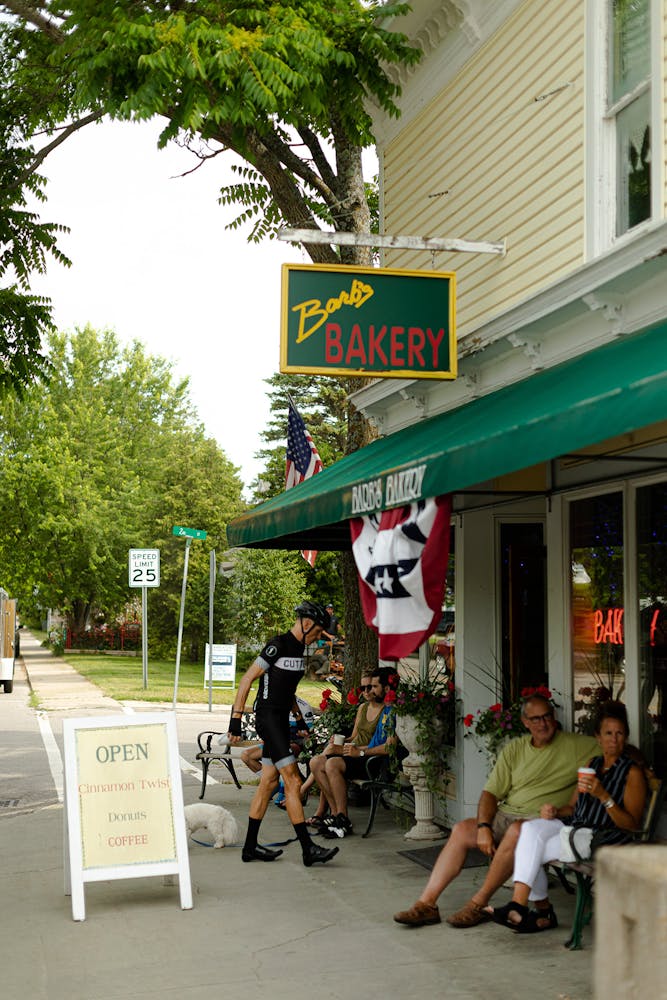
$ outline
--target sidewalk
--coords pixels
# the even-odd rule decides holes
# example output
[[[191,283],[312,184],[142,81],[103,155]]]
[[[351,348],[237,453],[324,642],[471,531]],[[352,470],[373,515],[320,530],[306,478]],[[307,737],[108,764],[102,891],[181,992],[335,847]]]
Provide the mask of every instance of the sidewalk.
[[[485,997],[494,1000],[586,1000],[591,997],[592,933],[587,930],[585,951],[569,952],[563,946],[574,904],[557,888],[554,901],[563,927],[539,937],[517,935],[489,923],[464,932],[441,924],[416,930],[395,925],[390,915],[414,901],[425,881],[426,871],[397,853],[410,847],[392,813],[382,811],[368,840],[355,835],[340,842],[339,856],[326,866],[304,869],[297,844],[289,843],[282,858],[271,864],[241,864],[239,847],[214,850],[191,841],[190,858],[194,903],[192,911],[180,911],[177,886],[163,886],[161,879],[137,879],[86,885],[86,921],[72,922],[70,901],[63,893],[62,808],[54,805],[0,821],[3,862],[0,884],[6,924],[2,995],[9,1000],[177,1000],[209,1000],[213,996],[260,1000],[293,1000],[306,992],[319,1000],[342,1000],[361,991],[370,1000],[436,995],[456,1000]],[[40,656],[26,644],[31,681],[47,708],[57,705],[62,710],[68,697],[82,714],[120,709],[62,661]],[[221,782],[207,790],[206,800],[227,806],[236,815],[243,836],[252,789]],[[458,908],[471,895],[483,869],[466,869],[441,899],[443,915]],[[285,841],[293,832],[284,812],[270,806],[261,831],[262,843]],[[197,801],[197,776],[183,774],[185,802]],[[351,810],[356,829],[362,828],[366,810]]]

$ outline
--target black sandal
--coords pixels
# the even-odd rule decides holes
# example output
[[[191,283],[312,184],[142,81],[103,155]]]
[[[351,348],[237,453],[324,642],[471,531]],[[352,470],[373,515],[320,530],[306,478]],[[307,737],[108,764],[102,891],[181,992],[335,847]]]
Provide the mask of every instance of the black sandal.
[[[530,912],[527,906],[511,901],[501,907],[486,910],[491,919],[496,923],[514,930],[518,930],[524,925],[528,918]],[[517,914],[521,919],[515,922],[509,918],[511,913]]]
[[[547,909],[531,909],[527,916],[516,929],[518,933],[534,933],[556,928],[558,927],[558,919],[551,904]]]

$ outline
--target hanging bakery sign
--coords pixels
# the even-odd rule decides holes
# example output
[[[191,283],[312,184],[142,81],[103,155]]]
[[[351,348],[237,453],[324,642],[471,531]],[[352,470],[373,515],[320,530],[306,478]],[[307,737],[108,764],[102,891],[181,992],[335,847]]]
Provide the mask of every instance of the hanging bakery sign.
[[[349,266],[299,265],[286,264],[282,266],[281,372],[376,377],[451,379],[456,378],[455,275],[449,272],[362,268]]]

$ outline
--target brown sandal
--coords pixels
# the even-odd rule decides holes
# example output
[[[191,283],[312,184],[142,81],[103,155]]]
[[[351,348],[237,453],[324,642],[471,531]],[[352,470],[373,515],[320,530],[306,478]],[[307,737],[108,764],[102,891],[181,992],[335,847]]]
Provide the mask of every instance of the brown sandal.
[[[450,926],[457,928],[467,928],[475,926],[490,919],[490,915],[480,906],[472,900],[469,900],[462,908],[450,916],[445,919]]]

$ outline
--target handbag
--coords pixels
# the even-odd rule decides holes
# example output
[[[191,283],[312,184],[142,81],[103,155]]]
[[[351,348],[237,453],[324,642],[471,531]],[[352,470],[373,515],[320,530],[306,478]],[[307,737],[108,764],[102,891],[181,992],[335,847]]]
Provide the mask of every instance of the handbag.
[[[560,828],[560,844],[559,861],[572,863],[585,861],[590,859],[592,855],[592,846],[594,831],[591,827],[571,825]]]
[[[631,839],[630,835],[619,837],[619,829],[606,828],[596,829],[579,824],[562,827],[560,831],[560,849],[559,860],[563,862],[576,863],[587,861],[591,859],[597,848],[610,844],[618,845]]]

